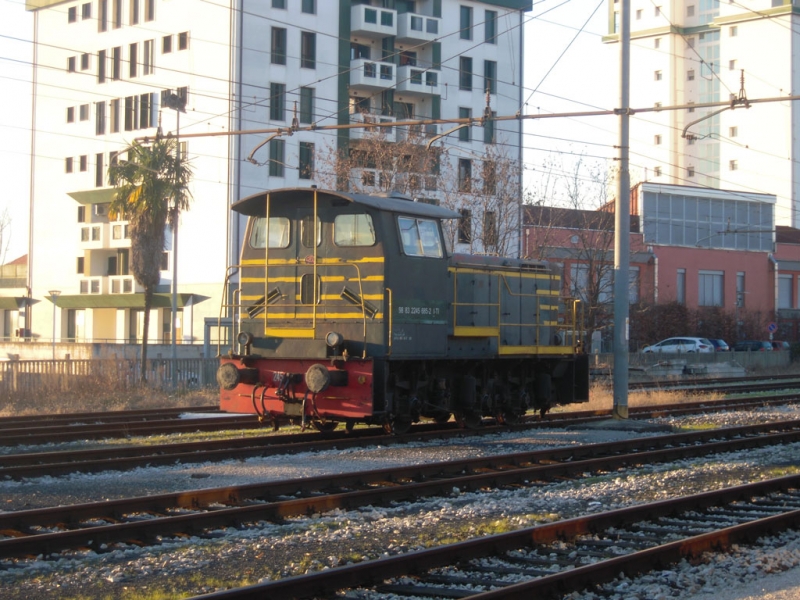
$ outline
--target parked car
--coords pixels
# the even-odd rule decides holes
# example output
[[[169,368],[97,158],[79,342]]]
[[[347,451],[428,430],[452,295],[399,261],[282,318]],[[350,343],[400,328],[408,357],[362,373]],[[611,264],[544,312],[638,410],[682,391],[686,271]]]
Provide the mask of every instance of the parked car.
[[[762,341],[748,340],[735,343],[732,351],[772,351],[773,349],[771,342],[767,341]]]
[[[788,341],[776,341],[772,340],[771,343],[773,350],[778,351],[789,351],[791,347]]]
[[[720,339],[709,338],[709,340],[714,347],[716,351],[730,351],[730,347],[724,340]]]
[[[706,338],[692,337],[673,337],[643,348],[640,352],[647,353],[709,353],[714,352],[714,347],[710,341]]]

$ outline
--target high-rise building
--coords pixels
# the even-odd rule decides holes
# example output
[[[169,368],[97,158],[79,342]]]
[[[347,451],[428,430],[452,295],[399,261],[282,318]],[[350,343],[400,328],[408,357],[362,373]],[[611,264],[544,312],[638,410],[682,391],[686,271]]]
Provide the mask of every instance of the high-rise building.
[[[181,215],[177,248],[178,314],[177,339],[182,343],[201,343],[218,319],[227,265],[236,262],[244,223],[229,211],[230,204],[262,189],[318,185],[329,178],[335,155],[358,146],[366,130],[324,127],[426,120],[428,124],[385,128],[383,138],[396,142],[421,133],[423,142],[440,149],[462,192],[478,197],[491,196],[499,176],[487,155],[520,165],[521,121],[476,120],[494,115],[514,115],[522,105],[523,21],[531,0],[240,0],[225,2],[178,0],[26,0],[34,16],[33,188],[30,199],[29,297],[41,301],[21,317],[32,338],[95,342],[132,342],[142,337],[143,290],[130,273],[128,225],[107,214],[113,191],[108,182],[108,165],[126,158],[131,142],[161,135],[178,136],[182,153],[193,169],[191,208]],[[169,343],[174,251],[169,231],[148,336],[152,343]],[[417,174],[408,168],[396,177],[421,177],[419,201],[446,201],[441,170]],[[358,182],[377,191],[394,187],[370,161],[359,165]],[[463,209],[464,221],[495,225],[498,215]],[[475,248],[475,241],[459,228],[455,249]],[[445,120],[476,118],[474,124],[458,128]],[[517,238],[504,248],[505,253],[517,253]],[[58,291],[56,309],[52,310],[50,291]],[[173,109],[175,96],[186,112]]]
[[[775,217],[779,224],[800,227],[800,163],[796,160],[800,150],[800,139],[795,133],[800,121],[800,104],[790,101],[758,103],[747,108],[744,100],[783,97],[796,93],[800,80],[798,43],[800,39],[800,16],[790,0],[759,0],[745,4],[704,0],[660,1],[631,0],[630,7],[631,36],[630,107],[653,108],[690,105],[683,109],[636,113],[631,120],[631,171],[633,180],[773,194],[777,197]],[[620,2],[609,2],[609,42],[618,40]],[[734,101],[727,107],[690,107],[705,103]]]

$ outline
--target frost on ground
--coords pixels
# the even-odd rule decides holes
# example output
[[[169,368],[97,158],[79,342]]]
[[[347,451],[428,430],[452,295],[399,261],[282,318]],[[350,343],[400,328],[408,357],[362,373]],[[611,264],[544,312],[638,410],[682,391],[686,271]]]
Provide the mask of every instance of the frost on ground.
[[[155,546],[115,545],[100,553],[80,551],[28,560],[0,561],[0,588],[9,600],[52,598],[134,598],[146,594],[167,593],[176,598],[363,561],[585,514],[768,478],[800,464],[800,443],[690,460],[522,489],[467,493],[454,488],[448,497],[355,511],[339,511],[276,523],[254,523],[242,528],[219,530],[202,537],[165,539]],[[37,479],[23,482],[0,482],[0,494],[8,510],[205,487],[211,487],[462,458],[632,437],[630,433],[615,431],[580,431],[546,430],[433,443],[237,461],[145,469],[130,472]],[[766,573],[789,569],[798,564],[798,537],[788,534],[762,548],[741,548],[729,556],[714,557],[708,564],[684,565],[634,581],[616,580],[602,597],[623,600],[658,598],[711,598],[707,590],[714,590],[714,600],[722,600],[721,592],[755,580]],[[797,416],[785,410],[767,410],[671,420],[673,425],[731,426],[759,420],[779,420]],[[588,592],[569,596],[581,600],[600,597]]]

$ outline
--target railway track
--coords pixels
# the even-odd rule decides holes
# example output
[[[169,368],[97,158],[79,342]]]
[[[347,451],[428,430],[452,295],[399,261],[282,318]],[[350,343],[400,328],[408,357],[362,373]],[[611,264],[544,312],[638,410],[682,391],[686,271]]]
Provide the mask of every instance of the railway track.
[[[59,476],[75,472],[94,473],[111,470],[121,471],[150,466],[161,466],[323,451],[420,442],[472,435],[490,435],[509,430],[509,426],[489,424],[476,430],[464,430],[449,422],[445,427],[431,424],[417,426],[411,433],[401,436],[387,435],[380,428],[361,429],[348,433],[341,432],[292,434],[277,434],[229,439],[140,446],[105,448],[51,452],[34,452],[0,455],[0,478],[20,480],[40,476]],[[780,395],[755,399],[735,399],[723,401],[687,403],[634,408],[630,410],[630,418],[639,419],[670,416],[681,416],[715,411],[748,410],[763,406],[778,405],[800,400],[799,394],[795,396]],[[584,411],[549,415],[543,420],[535,419],[516,425],[513,429],[552,427],[569,427],[608,419],[612,411]]]
[[[455,488],[462,491],[541,485],[550,481],[610,472],[637,465],[658,463],[717,453],[800,441],[800,424],[800,420],[654,437],[456,461],[279,481],[241,486],[209,489],[5,513],[0,513],[0,558],[45,555],[77,547],[103,552],[117,543],[154,544],[166,536],[201,535],[217,528],[237,527],[251,522],[268,521],[279,522],[286,517],[321,513],[335,509],[351,510],[367,506],[413,501],[423,497],[450,496]]]
[[[340,597],[352,589],[363,600],[383,598],[390,594],[420,598],[471,598],[477,600],[555,598],[614,580],[621,573],[631,577],[686,559],[698,558],[705,552],[723,551],[738,543],[750,543],[762,536],[800,527],[800,475],[776,479],[576,518],[400,555],[195,597],[196,600],[230,600]]]

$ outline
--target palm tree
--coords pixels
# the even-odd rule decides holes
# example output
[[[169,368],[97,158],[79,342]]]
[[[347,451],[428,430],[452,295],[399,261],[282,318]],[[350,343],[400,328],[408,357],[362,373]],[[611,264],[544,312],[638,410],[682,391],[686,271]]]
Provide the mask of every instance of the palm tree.
[[[189,164],[179,156],[177,141],[173,137],[157,138],[147,145],[136,142],[128,149],[127,160],[109,166],[109,181],[116,191],[109,211],[112,218],[128,220],[131,242],[130,268],[135,279],[144,289],[144,329],[142,343],[142,382],[146,381],[146,369],[149,316],[154,290],[160,280],[161,257],[165,246],[165,226],[176,227],[180,212],[188,208],[191,198],[188,186],[192,173]]]

